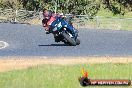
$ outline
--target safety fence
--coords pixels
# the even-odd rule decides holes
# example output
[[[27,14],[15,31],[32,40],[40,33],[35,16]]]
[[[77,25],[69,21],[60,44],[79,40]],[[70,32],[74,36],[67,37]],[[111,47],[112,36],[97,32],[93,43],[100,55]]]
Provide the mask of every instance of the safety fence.
[[[102,29],[106,29],[121,30],[132,30],[132,18],[123,18],[109,17],[105,17],[97,16],[93,18],[89,18],[88,16],[80,16],[79,18],[79,16],[76,18],[75,19],[76,22],[72,22],[76,24],[74,25],[77,25],[78,28],[82,28],[80,27],[85,28],[89,28]]]
[[[14,22],[23,23],[27,23],[31,20],[37,18],[41,18],[38,16],[40,16],[38,12],[33,11],[21,10],[5,9],[4,9],[0,8],[0,22]]]
[[[110,17],[104,17],[98,16],[91,18],[89,16],[85,15],[79,15],[75,16],[72,20],[73,24],[76,28],[82,28],[97,29],[107,29],[122,30],[132,30],[132,18],[124,18],[120,19],[122,18]],[[41,20],[43,19],[42,12],[30,11],[24,10],[20,10],[6,9],[0,8],[0,22],[9,22],[14,23],[12,22],[18,23],[22,23],[37,24],[41,24]],[[69,17],[69,15],[67,15],[65,16]]]

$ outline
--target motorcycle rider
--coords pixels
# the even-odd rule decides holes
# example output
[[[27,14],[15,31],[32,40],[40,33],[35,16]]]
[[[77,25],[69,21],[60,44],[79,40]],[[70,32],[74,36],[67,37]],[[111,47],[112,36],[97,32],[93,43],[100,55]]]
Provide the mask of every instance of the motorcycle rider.
[[[52,33],[50,32],[51,28],[50,30],[50,25],[51,25],[53,21],[57,20],[57,18],[62,17],[64,17],[59,15],[60,14],[56,14],[50,10],[44,9],[43,11],[43,15],[44,19],[42,21],[43,27],[45,28],[46,34]],[[63,21],[62,26],[66,26],[71,32],[76,39],[78,35],[78,33],[77,29],[76,29],[70,24],[66,21]]]
[[[42,21],[43,27],[45,28],[46,34],[49,34],[50,32],[50,26],[53,21],[55,21],[56,17],[55,19],[55,14],[52,14],[54,13],[50,10],[44,9],[43,11],[43,15],[44,19]]]

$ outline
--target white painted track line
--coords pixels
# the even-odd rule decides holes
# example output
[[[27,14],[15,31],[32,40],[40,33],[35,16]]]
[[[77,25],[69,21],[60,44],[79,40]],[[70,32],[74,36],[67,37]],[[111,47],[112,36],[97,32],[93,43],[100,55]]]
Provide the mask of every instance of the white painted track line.
[[[2,49],[8,47],[10,45],[6,42],[2,41],[0,41],[0,49]]]

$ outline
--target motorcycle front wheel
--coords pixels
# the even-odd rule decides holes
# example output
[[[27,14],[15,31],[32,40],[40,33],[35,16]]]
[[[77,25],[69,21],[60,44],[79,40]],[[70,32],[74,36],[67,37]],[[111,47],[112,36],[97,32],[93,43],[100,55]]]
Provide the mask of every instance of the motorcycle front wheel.
[[[76,41],[67,34],[64,32],[62,34],[65,39],[66,39],[69,44],[69,45],[74,46],[76,46]]]
[[[76,41],[76,45],[79,45],[80,43],[80,39],[77,38]]]

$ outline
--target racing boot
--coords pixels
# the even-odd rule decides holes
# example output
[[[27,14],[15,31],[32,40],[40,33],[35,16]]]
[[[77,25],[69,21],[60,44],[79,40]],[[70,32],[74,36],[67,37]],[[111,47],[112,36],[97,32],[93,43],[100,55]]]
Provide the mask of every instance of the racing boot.
[[[50,34],[50,32],[48,31],[44,32],[47,34]]]
[[[48,34],[50,34],[50,32],[51,34],[50,29],[45,29],[45,33]]]

